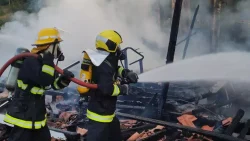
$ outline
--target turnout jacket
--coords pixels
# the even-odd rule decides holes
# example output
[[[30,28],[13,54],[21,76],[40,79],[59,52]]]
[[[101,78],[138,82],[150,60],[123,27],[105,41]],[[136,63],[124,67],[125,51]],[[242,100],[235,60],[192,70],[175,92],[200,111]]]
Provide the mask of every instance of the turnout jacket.
[[[39,59],[32,57],[28,57],[23,61],[18,74],[17,81],[17,85],[11,102],[8,107],[6,115],[4,121],[10,124],[24,128],[31,129],[39,129],[45,126],[46,122],[46,116],[45,97],[44,93],[46,89],[51,85],[52,89],[59,90],[69,85],[65,84],[61,77],[55,78],[55,72],[53,60],[45,60]]]
[[[117,57],[113,56],[110,54],[102,63],[100,66],[93,66],[93,70],[92,77],[93,83],[95,83],[98,85],[98,89],[94,90],[92,88],[89,92],[90,99],[88,105],[87,113],[87,117],[92,120],[99,122],[112,122],[113,119],[115,115],[114,113],[116,109],[117,96],[122,93],[119,87],[116,83],[117,78],[118,76],[122,77],[124,71],[123,67],[118,66],[118,61]]]

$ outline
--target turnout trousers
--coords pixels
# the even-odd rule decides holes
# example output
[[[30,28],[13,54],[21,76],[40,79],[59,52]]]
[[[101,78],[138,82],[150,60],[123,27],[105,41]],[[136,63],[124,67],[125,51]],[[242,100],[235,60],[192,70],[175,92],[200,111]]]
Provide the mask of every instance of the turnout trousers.
[[[122,141],[121,131],[120,128],[120,124],[119,120],[115,117],[114,117],[113,121],[109,123],[105,123],[94,121],[89,119],[88,125],[87,140],[88,141]]]
[[[45,125],[45,127],[40,128],[42,129],[37,129],[33,130],[29,129],[21,128],[17,126],[14,126],[10,134],[8,141],[51,141],[51,137],[49,129],[47,125]]]

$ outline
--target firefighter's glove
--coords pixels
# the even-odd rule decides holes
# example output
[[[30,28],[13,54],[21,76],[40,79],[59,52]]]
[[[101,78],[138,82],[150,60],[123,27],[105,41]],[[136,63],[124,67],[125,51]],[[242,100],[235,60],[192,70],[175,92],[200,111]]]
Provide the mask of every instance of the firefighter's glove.
[[[124,68],[122,72],[122,77],[124,77],[125,78],[130,71],[131,73],[131,70],[127,69]]]
[[[68,86],[71,81],[70,79],[74,77],[74,75],[71,71],[65,70],[63,70],[63,74],[60,76],[63,83],[66,83]]]
[[[54,57],[50,52],[43,52],[45,53],[41,53],[38,58],[40,60],[44,63],[42,64],[46,64],[50,66],[54,66],[54,61],[53,63]]]
[[[118,85],[118,86],[120,90],[120,95],[128,95],[129,90],[129,86],[126,84],[122,84],[124,85]]]
[[[131,71],[127,72],[127,73],[125,77],[126,81],[129,83],[137,83],[138,81],[138,75],[132,71]]]

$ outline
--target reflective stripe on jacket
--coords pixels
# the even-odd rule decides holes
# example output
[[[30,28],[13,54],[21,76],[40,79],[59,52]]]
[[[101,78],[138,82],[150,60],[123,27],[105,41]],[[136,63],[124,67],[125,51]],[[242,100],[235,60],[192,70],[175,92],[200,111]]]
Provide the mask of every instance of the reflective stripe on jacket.
[[[4,118],[4,121],[10,124],[11,124],[24,128],[28,129],[32,129],[32,121],[28,121],[20,119],[14,117],[9,115],[10,114],[6,114]],[[34,125],[35,129],[39,129],[45,126],[47,119],[45,114],[45,119],[41,121],[35,121]]]
[[[102,122],[107,123],[112,122],[112,121],[115,116],[115,114],[109,115],[100,115],[96,113],[92,112],[89,110],[87,110],[87,117],[92,120],[99,122]]]

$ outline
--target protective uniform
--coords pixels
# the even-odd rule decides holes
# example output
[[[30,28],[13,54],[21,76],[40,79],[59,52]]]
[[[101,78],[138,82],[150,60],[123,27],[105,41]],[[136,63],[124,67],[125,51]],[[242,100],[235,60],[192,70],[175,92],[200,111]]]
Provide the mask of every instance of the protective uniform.
[[[62,54],[58,45],[62,40],[57,29],[55,28],[47,28],[41,30],[38,35],[38,38],[35,44],[37,46],[31,50],[31,53],[35,53],[41,55],[37,58],[31,57],[25,58],[18,74],[17,81],[17,86],[15,89],[14,95],[10,104],[7,111],[4,121],[10,124],[15,125],[10,135],[9,141],[50,141],[51,139],[50,133],[46,123],[46,117],[45,98],[44,93],[46,89],[50,86],[55,90],[61,89],[69,85],[70,81],[69,78],[74,76],[70,71],[64,71],[64,75],[55,78],[55,72],[53,60],[57,58]]]
[[[122,67],[118,66],[118,61],[124,59],[124,56],[121,51],[119,46],[122,42],[122,38],[116,31],[112,30],[105,30],[98,35],[96,39],[96,47],[97,51],[89,50],[85,50],[85,56],[82,63],[81,68],[81,79],[86,82],[90,82],[94,83],[98,85],[98,89],[94,90],[93,89],[85,90],[78,88],[80,94],[89,96],[90,98],[88,105],[87,114],[89,121],[88,126],[87,141],[121,141],[122,139],[120,129],[120,123],[115,115],[117,96],[122,95],[128,95],[128,85],[124,84],[125,85],[117,84],[116,81],[118,76],[124,79],[129,73],[131,77],[136,83],[138,78],[136,74]],[[86,71],[92,71],[92,74],[90,78],[88,78],[89,73]]]

